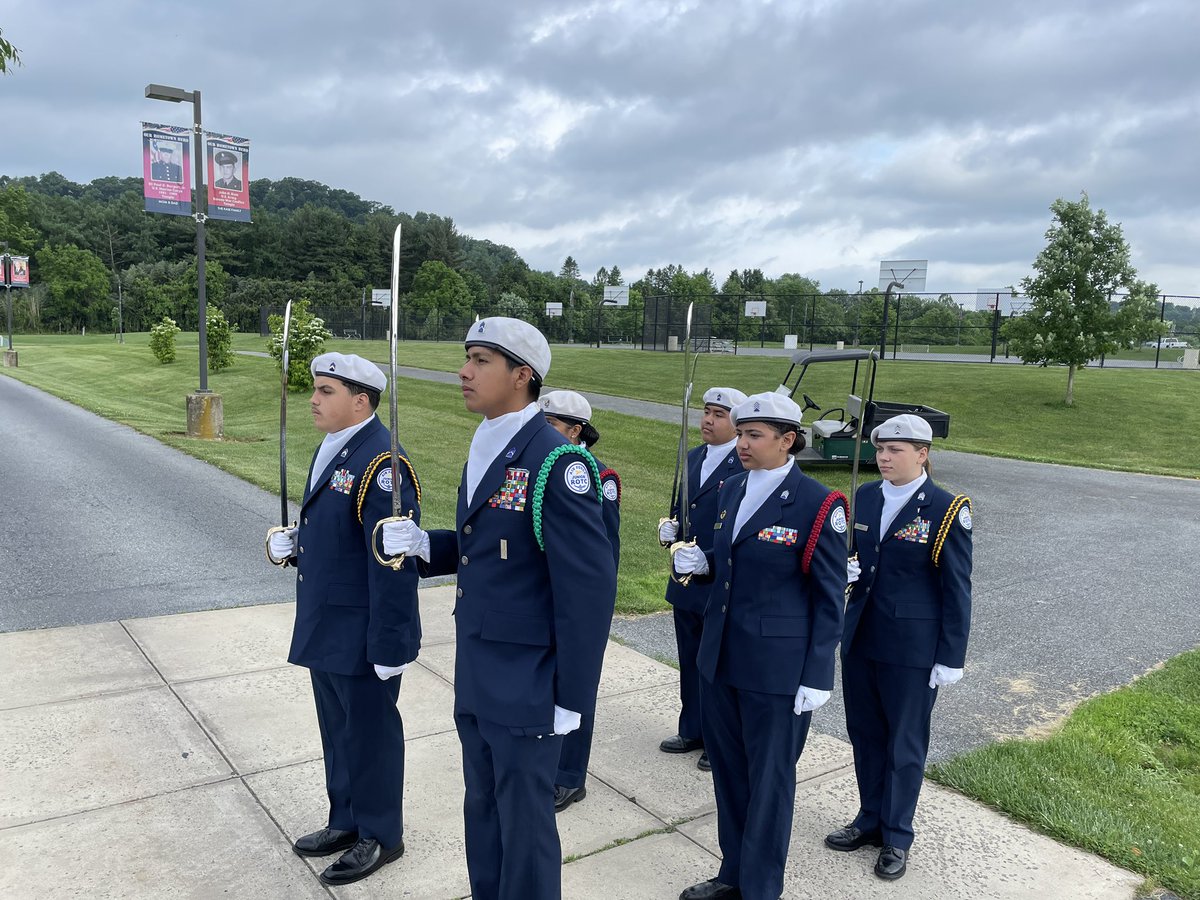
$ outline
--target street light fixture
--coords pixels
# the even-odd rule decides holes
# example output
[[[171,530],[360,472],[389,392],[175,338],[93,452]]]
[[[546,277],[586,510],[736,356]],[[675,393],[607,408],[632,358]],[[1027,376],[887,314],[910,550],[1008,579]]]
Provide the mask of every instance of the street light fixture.
[[[177,103],[185,102],[192,103],[193,115],[196,210],[194,215],[197,225],[196,248],[198,271],[199,385],[198,393],[209,394],[208,385],[205,260],[205,222],[207,217],[205,211],[203,137],[201,110],[201,94],[200,90],[188,91],[175,87],[157,84],[148,84],[145,89],[145,98]]]

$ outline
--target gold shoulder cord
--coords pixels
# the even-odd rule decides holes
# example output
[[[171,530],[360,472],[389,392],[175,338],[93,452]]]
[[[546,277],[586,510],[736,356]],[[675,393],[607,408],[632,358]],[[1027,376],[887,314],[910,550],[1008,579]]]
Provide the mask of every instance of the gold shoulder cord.
[[[363,522],[362,509],[369,486],[373,480],[378,469],[386,461],[390,461],[391,451],[385,451],[371,461],[364,472],[360,485],[356,503],[356,509],[359,523]],[[414,469],[408,459],[402,455],[398,457],[407,469],[413,483],[418,505],[421,501],[421,487]]]
[[[949,534],[951,527],[960,510],[964,505],[970,507],[970,498],[966,495],[956,495],[950,505],[940,525],[932,550],[932,560],[934,567],[939,566],[941,550]]]

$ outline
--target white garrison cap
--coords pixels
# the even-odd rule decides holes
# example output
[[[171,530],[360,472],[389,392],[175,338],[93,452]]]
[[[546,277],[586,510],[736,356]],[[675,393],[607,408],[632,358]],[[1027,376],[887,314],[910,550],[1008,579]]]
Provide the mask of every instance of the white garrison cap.
[[[791,398],[775,392],[765,392],[751,395],[732,409],[732,419],[735,425],[752,421],[765,421],[791,425],[799,427],[801,423],[802,409]]]
[[[581,422],[589,422],[591,417],[591,407],[585,398],[577,392],[564,390],[555,390],[542,395],[538,401],[541,412],[560,418],[567,418]]]
[[[539,382],[544,381],[550,367],[551,353],[547,340],[535,326],[520,319],[505,317],[487,317],[471,325],[464,340],[465,346],[479,345],[497,349],[521,364],[530,366]]]
[[[703,402],[706,406],[710,404],[723,407],[727,409],[732,409],[747,399],[746,395],[737,389],[725,387],[712,387],[703,394]]]
[[[906,413],[890,418],[874,428],[870,436],[871,443],[877,447],[881,441],[894,440],[916,442],[931,443],[933,437],[931,425],[924,419],[918,416]]]
[[[315,357],[310,364],[310,370],[313,376],[325,376],[372,389],[381,393],[386,389],[387,379],[382,370],[375,364],[357,355],[328,352]]]

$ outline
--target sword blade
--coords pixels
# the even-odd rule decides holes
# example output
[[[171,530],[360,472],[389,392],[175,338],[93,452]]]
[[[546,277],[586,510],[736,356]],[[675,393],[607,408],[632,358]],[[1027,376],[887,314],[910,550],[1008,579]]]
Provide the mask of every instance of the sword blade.
[[[689,501],[687,461],[690,399],[692,385],[690,380],[692,375],[691,356],[691,335],[694,303],[689,303],[687,310],[685,324],[683,360],[684,370],[680,436],[679,440],[678,459],[680,472],[679,493],[679,518],[678,539],[687,542],[690,538]]]
[[[280,449],[280,483],[281,525],[287,528],[289,517],[287,479],[287,462],[286,429],[289,372],[290,360],[289,347],[292,301],[288,300],[285,308],[282,335],[282,347],[281,358],[282,364],[279,437]]]
[[[400,265],[401,225],[397,224],[393,235],[391,276],[390,330],[389,337],[389,372],[390,446],[393,490],[392,495],[392,511],[394,517],[400,517],[402,513],[400,491],[396,489],[399,484],[400,469],[398,431],[397,362],[399,281]]]

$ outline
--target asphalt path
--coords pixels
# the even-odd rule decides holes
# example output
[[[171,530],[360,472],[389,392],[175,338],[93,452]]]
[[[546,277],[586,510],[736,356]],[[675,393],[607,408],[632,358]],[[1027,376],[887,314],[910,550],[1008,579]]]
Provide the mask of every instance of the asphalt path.
[[[975,530],[974,613],[965,680],[942,691],[935,712],[932,758],[943,758],[1001,737],[1043,732],[1082,699],[1120,685],[1200,641],[1200,606],[1193,598],[1200,580],[1200,481],[1110,472],[934,451],[935,477],[940,483],[973,496]],[[261,542],[278,509],[278,498],[202,462],[7,377],[0,377],[0,502],[4,524],[0,550],[0,632],[288,600],[294,595],[291,575],[266,564]],[[676,654],[670,615],[616,620],[613,633],[641,651],[669,660]],[[595,406],[664,421],[676,422],[677,411],[661,405],[590,394]],[[814,720],[815,729],[845,737],[840,690]],[[407,369],[405,376],[449,380],[446,374]]]
[[[79,624],[287,600],[294,596],[294,575],[267,564],[262,540],[280,511],[277,497],[127,427],[109,421],[9,377],[0,377],[0,504],[4,524],[0,541],[0,632]]]

